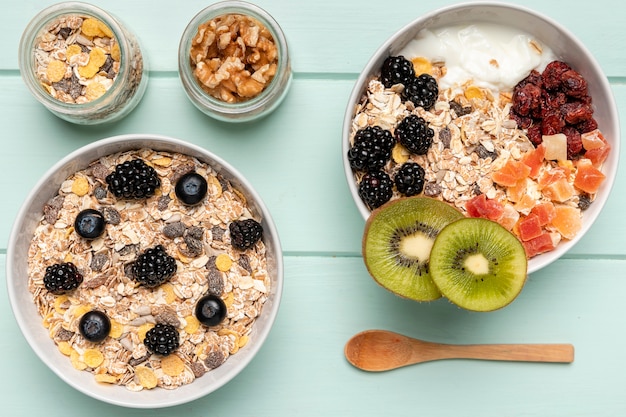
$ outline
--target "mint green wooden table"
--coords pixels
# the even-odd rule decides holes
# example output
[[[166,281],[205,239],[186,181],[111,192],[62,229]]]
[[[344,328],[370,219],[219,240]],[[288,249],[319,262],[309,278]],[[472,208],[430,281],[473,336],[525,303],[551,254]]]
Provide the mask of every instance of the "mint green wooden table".
[[[280,314],[266,344],[247,369],[215,393],[186,405],[155,411],[118,408],[92,399],[67,386],[33,354],[17,327],[8,302],[5,285],[0,285],[0,406],[2,416],[267,416],[494,416],[626,416],[626,258],[625,183],[623,163],[608,205],[590,232],[562,259],[531,276],[522,294],[512,305],[495,313],[479,314],[462,311],[443,300],[423,305],[399,299],[376,286],[366,272],[360,253],[360,240],[364,223],[351,199],[342,170],[340,146],[342,118],[352,86],[369,57],[387,37],[419,15],[453,1],[260,0],[256,3],[275,16],[289,39],[295,76],[291,91],[280,108],[268,118],[245,126],[218,123],[198,112],[184,94],[177,74],[177,47],[181,33],[192,16],[211,2],[202,1],[95,0],[91,1],[122,18],[139,35],[151,64],[151,79],[144,100],[132,114],[117,124],[105,127],[78,127],[57,119],[32,98],[21,81],[17,64],[17,43],[29,19],[53,1],[4,1],[0,21],[0,123],[4,148],[0,158],[1,174],[0,277],[5,278],[6,246],[12,222],[31,187],[49,167],[72,150],[100,138],[127,133],[153,133],[172,136],[204,146],[230,162],[250,179],[274,215],[285,252],[285,288]],[[428,363],[381,374],[366,374],[350,366],[343,357],[343,346],[352,334],[370,328],[387,328],[416,337],[450,343],[574,343],[576,351],[575,363],[568,365],[504,363],[457,360]],[[626,116],[626,9],[619,0],[553,2],[530,0],[517,2],[558,20],[582,40],[595,55],[610,81],[624,121]]]

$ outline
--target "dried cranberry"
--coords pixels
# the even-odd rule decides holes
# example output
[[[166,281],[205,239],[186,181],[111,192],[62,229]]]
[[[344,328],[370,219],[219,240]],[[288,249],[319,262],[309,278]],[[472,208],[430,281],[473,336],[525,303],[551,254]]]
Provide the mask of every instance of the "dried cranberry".
[[[560,61],[552,61],[547,65],[542,74],[543,85],[546,89],[551,90],[556,90],[561,88],[562,80],[562,74],[572,68],[564,62]]]
[[[562,116],[560,112],[555,110],[546,112],[541,122],[541,131],[542,135],[553,135],[561,132],[565,124]]]
[[[587,83],[583,76],[576,71],[571,69],[564,72],[561,76],[561,83],[562,89],[568,96],[575,97],[581,97],[587,95]]]
[[[530,141],[536,146],[537,146],[542,143],[543,139],[542,140],[541,125],[539,124],[535,124],[527,128],[527,136]]]
[[[530,127],[532,125],[533,121],[531,117],[525,116],[520,115],[514,111],[510,111],[510,118],[516,122],[518,128],[522,129],[526,129]]]
[[[567,138],[567,156],[569,160],[573,160],[577,158],[582,151],[583,150],[583,146],[580,132],[573,127],[568,126],[563,129],[563,134],[565,134]]]
[[[582,122],[589,119],[593,117],[593,109],[588,105],[581,102],[569,102],[561,106],[561,113],[565,121],[569,124],[574,125]]]
[[[587,133],[592,131],[598,128],[598,126],[597,122],[594,118],[590,118],[590,119],[584,121],[576,125],[577,130],[582,134],[583,133]]]
[[[533,84],[527,84],[522,87],[515,89],[513,96],[513,108],[515,112],[523,116],[529,116],[541,107],[541,88]]]

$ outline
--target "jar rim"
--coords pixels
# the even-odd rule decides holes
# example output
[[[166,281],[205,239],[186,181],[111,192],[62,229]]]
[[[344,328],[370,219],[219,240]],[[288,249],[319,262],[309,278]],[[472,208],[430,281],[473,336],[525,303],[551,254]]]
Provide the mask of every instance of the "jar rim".
[[[245,1],[235,0],[225,0],[213,4],[203,9],[194,16],[185,29],[180,41],[178,57],[179,75],[187,92],[195,105],[199,102],[214,114],[223,120],[231,120],[239,116],[253,116],[259,113],[268,113],[281,102],[276,95],[282,95],[289,87],[291,79],[291,66],[287,41],[283,31],[279,24],[268,12],[256,5]],[[215,98],[201,88],[192,71],[189,55],[192,40],[200,25],[214,18],[229,14],[235,14],[248,16],[257,20],[269,30],[273,37],[278,50],[278,63],[276,74],[265,89],[255,97],[240,102],[230,103]],[[273,99],[278,102],[272,103]],[[266,106],[271,104],[267,110]]]
[[[124,88],[123,83],[118,81],[125,79],[129,68],[130,47],[122,26],[110,13],[98,7],[88,3],[77,1],[69,1],[54,4],[42,10],[32,18],[21,36],[19,47],[19,62],[20,72],[27,86],[35,98],[53,111],[64,114],[88,114],[107,106],[109,97],[116,94]],[[83,103],[67,103],[57,99],[45,91],[36,75],[34,64],[35,56],[35,43],[45,28],[55,19],[67,15],[87,15],[103,21],[110,29],[120,48],[120,68],[115,80],[109,89],[100,98]]]

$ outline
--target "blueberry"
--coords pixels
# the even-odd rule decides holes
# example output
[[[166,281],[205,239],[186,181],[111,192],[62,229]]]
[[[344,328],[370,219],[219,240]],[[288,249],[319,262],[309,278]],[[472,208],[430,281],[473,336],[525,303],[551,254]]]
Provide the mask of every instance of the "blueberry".
[[[178,198],[186,205],[194,205],[200,202],[205,197],[208,188],[206,179],[196,172],[191,172],[182,176],[177,182],[175,188],[175,192]]]
[[[219,297],[215,295],[209,294],[199,299],[196,305],[195,312],[196,317],[200,322],[206,326],[215,326],[222,322],[226,316],[227,312],[227,308],[223,300]]]
[[[74,223],[74,227],[77,233],[82,237],[88,239],[94,239],[100,236],[104,232],[105,224],[105,220],[103,214],[97,210],[93,209],[86,209],[79,212]]]
[[[108,336],[111,329],[111,324],[110,320],[106,314],[100,311],[93,310],[84,314],[79,321],[79,330],[82,336],[88,341],[97,343],[103,341]]]

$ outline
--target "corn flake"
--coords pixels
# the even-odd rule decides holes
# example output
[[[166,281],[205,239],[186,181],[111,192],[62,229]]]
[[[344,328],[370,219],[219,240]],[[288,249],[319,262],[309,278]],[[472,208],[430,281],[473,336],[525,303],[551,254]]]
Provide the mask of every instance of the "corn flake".
[[[229,271],[231,267],[233,262],[229,255],[222,253],[216,257],[215,262],[217,269],[223,272]]]
[[[80,355],[76,350],[72,349],[70,353],[70,360],[73,367],[78,370],[84,370],[88,367],[87,366],[83,360],[81,360]]]
[[[174,291],[174,287],[169,283],[166,283],[162,285],[161,284],[160,288],[163,292],[164,297],[167,304],[169,304],[173,303],[176,299],[176,295]]]
[[[80,54],[82,51],[82,50],[79,45],[75,44],[71,44],[73,45],[68,46],[66,50],[66,60],[68,60],[69,61],[72,56]]]
[[[89,61],[87,65],[78,67],[78,72],[81,77],[89,79],[94,77],[98,72],[100,67],[96,65],[91,61]]]
[[[66,356],[70,356],[73,350],[73,349],[69,343],[70,342],[64,341],[60,341],[57,346],[59,351],[64,355]]]
[[[143,342],[145,338],[147,332],[155,326],[154,324],[150,323],[144,323],[138,328],[137,333],[139,340]]]
[[[424,57],[416,57],[411,60],[412,61],[415,72],[416,75],[420,75],[425,73],[427,74],[431,74],[432,76],[432,66],[431,61]]]
[[[121,58],[121,54],[119,45],[118,43],[114,43],[111,47],[111,50],[110,55],[113,60],[119,62]]]
[[[73,313],[74,317],[79,318],[87,312],[92,310],[92,307],[88,305],[79,305],[74,308]]]
[[[95,368],[101,365],[104,360],[104,356],[100,350],[96,349],[88,349],[83,353],[84,362],[88,367]]]
[[[135,375],[137,378],[139,384],[143,387],[147,389],[151,389],[157,386],[158,379],[153,371],[149,368],[145,366],[139,366],[135,368]]]
[[[86,86],[85,93],[86,98],[90,101],[96,100],[102,96],[106,93],[106,89],[104,85],[98,82],[91,82]]]
[[[227,308],[229,308],[233,305],[234,301],[234,294],[231,292],[230,294],[229,292],[223,300]]]
[[[77,177],[73,182],[71,188],[72,192],[80,197],[86,195],[89,191],[89,184],[88,180],[84,177]]]
[[[55,298],[53,306],[54,306],[54,310],[61,315],[65,313],[67,309],[63,307],[63,303],[64,304],[70,299],[65,294],[61,295],[60,295]]]
[[[113,33],[109,27],[103,22],[99,20],[98,21],[98,25],[101,32],[104,36],[111,38],[113,37]]]
[[[114,320],[111,320],[111,329],[109,335],[110,337],[114,338],[118,338],[123,334],[124,330],[124,325]]]
[[[89,63],[98,67],[99,69],[106,61],[106,55],[104,51],[100,48],[95,47],[91,50],[89,54]]]
[[[168,157],[162,157],[152,160],[152,163],[155,165],[163,167],[167,167],[171,165],[172,161],[172,158]]]
[[[97,19],[93,18],[88,18],[83,21],[81,28],[82,33],[87,36],[91,37],[100,36],[105,36],[101,29],[101,25],[105,25]]]
[[[94,375],[95,380],[100,383],[114,384],[117,382],[117,378],[115,376],[108,374],[104,373],[106,374],[98,374]]]
[[[64,62],[57,60],[51,60],[46,69],[46,75],[48,79],[51,83],[59,82],[64,78],[66,71],[66,65]]]
[[[161,360],[161,368],[165,374],[174,377],[179,375],[183,372],[185,368],[183,360],[179,356],[171,354],[173,355],[164,356]]]
[[[188,334],[192,334],[199,330],[200,324],[199,320],[195,317],[195,316],[191,315],[185,318],[186,323],[187,323],[184,329]]]

